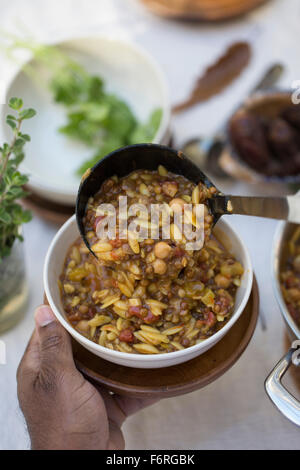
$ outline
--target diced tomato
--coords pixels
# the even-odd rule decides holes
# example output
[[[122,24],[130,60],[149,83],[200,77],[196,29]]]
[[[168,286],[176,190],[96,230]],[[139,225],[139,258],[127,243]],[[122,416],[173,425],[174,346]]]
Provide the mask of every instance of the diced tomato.
[[[123,243],[122,240],[118,239],[117,237],[116,239],[112,240],[111,239],[109,243],[111,244],[113,248],[117,248],[121,247]]]
[[[78,312],[77,312],[73,314],[68,316],[69,321],[72,322],[78,322],[80,320],[80,316]]]
[[[142,317],[140,313],[141,307],[139,306],[130,306],[128,310],[129,314],[132,316],[138,316],[139,318],[143,318]]]
[[[113,249],[111,252],[111,258],[112,256],[113,260],[118,261],[120,259],[118,253],[116,253]]]
[[[119,339],[120,341],[130,343],[128,342],[133,342],[134,338],[134,336],[132,330],[128,328],[126,328],[121,331],[119,335]]]
[[[143,315],[141,311],[142,307],[138,306],[130,306],[128,310],[130,316],[135,316],[139,318],[144,322],[150,324],[155,322],[158,321],[159,317],[156,316],[152,314],[152,313],[149,309],[147,315]]]
[[[296,282],[295,284],[295,278],[292,276],[288,277],[285,281],[285,284],[287,288],[291,288],[295,286]]]
[[[209,311],[207,315],[207,317],[205,321],[206,325],[210,328],[215,325],[216,321],[217,323],[216,317],[212,311]]]
[[[185,251],[182,249],[178,247],[177,246],[174,250],[174,256],[177,257],[181,257],[185,255]]]
[[[149,310],[147,315],[143,319],[145,323],[149,324],[156,323],[154,322],[158,321],[159,317],[156,316],[152,314],[153,313]]]

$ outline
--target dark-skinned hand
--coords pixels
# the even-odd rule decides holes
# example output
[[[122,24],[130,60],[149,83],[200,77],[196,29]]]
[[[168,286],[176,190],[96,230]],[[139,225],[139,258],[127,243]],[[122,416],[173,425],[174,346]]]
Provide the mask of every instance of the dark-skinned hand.
[[[133,399],[109,394],[106,390],[98,389],[85,379],[81,373],[76,369],[73,358],[70,337],[66,330],[58,322],[49,306],[43,305],[38,308],[35,313],[36,327],[19,366],[17,374],[19,404],[25,418],[31,440],[32,449],[124,449],[125,442],[121,429],[126,417],[151,404],[154,400]]]

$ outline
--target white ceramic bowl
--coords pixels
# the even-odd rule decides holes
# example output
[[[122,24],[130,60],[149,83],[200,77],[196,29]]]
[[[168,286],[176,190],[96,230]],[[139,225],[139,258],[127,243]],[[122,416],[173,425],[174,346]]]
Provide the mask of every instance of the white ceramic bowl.
[[[53,102],[52,97],[48,89],[40,84],[45,82],[40,77],[39,69],[36,73],[36,80],[28,77],[22,70],[18,69],[9,84],[6,95],[8,99],[13,96],[22,97],[26,106],[36,108],[38,115],[33,119],[24,123],[23,130],[31,135],[31,142],[26,145],[26,158],[22,165],[22,171],[30,175],[30,187],[34,193],[54,202],[73,205],[75,204],[79,181],[76,170],[81,164],[93,155],[93,149],[88,148],[79,142],[73,141],[56,130],[66,122],[66,112],[65,108]],[[160,126],[152,142],[167,144],[170,118],[170,106],[167,87],[165,78],[159,66],[147,52],[132,43],[101,36],[98,37],[74,39],[55,44],[63,49],[73,58],[83,65],[89,72],[103,77],[106,89],[125,100],[140,121],[144,122],[155,108],[162,107],[163,114]],[[11,139],[10,129],[5,123],[5,117],[8,111],[8,107],[3,105],[1,120],[4,139]]]
[[[68,322],[65,317],[58,286],[58,279],[62,271],[66,253],[72,243],[78,238],[79,234],[75,218],[75,215],[63,225],[54,238],[47,252],[44,268],[44,288],[50,305],[60,323],[64,326],[74,339],[91,352],[109,361],[129,367],[144,368],[156,368],[167,367],[187,361],[203,353],[215,345],[229,330],[234,324],[242,313],[247,303],[252,287],[253,273],[250,258],[247,249],[242,241],[230,226],[221,219],[215,228],[215,234],[222,242],[225,247],[243,264],[245,271],[243,275],[241,284],[237,292],[234,312],[231,318],[224,327],[211,337],[201,343],[183,350],[164,354],[152,355],[144,355],[125,353],[111,350],[95,343],[86,338],[76,331]]]

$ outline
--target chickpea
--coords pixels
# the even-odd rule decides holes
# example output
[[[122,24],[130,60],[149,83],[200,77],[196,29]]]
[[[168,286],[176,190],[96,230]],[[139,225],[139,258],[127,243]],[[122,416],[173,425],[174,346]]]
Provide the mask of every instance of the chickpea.
[[[231,282],[232,281],[228,278],[220,274],[217,274],[214,279],[218,287],[227,288],[228,288]]]
[[[76,329],[80,331],[80,332],[87,333],[89,332],[89,325],[87,320],[81,320],[81,322],[80,320],[76,326]]]
[[[154,272],[161,275],[165,273],[167,269],[167,265],[164,261],[160,259],[156,259],[153,264]]]
[[[86,305],[81,305],[79,308],[80,313],[85,314],[89,311],[89,307]]]
[[[169,205],[174,212],[181,212],[183,210],[185,202],[183,199],[179,198],[175,198],[170,201]]]
[[[156,242],[154,249],[154,253],[157,258],[162,259],[167,258],[170,253],[172,249],[166,242],[158,242],[157,244]]]

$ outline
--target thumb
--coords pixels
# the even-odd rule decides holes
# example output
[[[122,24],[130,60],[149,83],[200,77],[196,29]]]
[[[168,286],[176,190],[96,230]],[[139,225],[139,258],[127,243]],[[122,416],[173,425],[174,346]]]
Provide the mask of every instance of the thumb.
[[[73,357],[70,338],[67,332],[60,324],[56,318],[50,307],[46,305],[41,305],[35,312],[35,316],[36,330],[39,338],[40,354],[40,370],[54,375],[59,370],[64,370],[71,367],[75,367]]]

